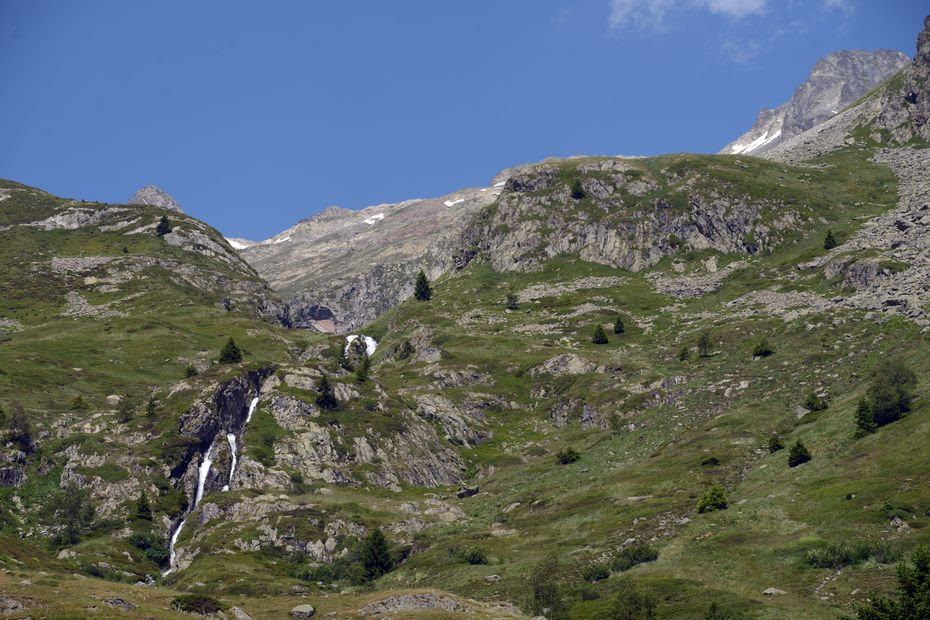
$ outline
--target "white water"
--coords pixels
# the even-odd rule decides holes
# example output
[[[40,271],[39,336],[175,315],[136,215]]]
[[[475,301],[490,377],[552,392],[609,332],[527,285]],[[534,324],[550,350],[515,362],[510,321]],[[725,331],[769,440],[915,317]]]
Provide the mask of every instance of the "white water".
[[[355,334],[346,336],[346,344],[344,348],[345,352],[348,353],[350,346],[356,339],[361,338],[366,347],[366,353],[370,358],[375,352],[378,345],[377,341],[372,337],[363,335],[361,336]]]
[[[188,516],[194,512],[202,499],[205,491],[205,486],[213,461],[213,444],[210,445],[198,469],[198,480],[194,502],[171,536],[169,547],[170,560],[169,567],[164,574],[169,574],[174,570],[176,561],[175,545],[186,522]],[[221,490],[228,491],[237,466],[237,442],[235,433],[228,433],[226,437],[230,447],[231,465],[227,484]],[[258,404],[259,399],[257,395],[250,403],[246,419],[242,426],[242,431],[250,420]]]

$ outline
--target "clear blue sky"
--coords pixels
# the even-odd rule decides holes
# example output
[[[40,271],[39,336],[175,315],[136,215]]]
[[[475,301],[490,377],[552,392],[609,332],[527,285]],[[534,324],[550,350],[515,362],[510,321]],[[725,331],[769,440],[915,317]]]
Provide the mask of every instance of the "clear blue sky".
[[[676,151],[713,152],[750,127],[759,109],[785,101],[818,58],[836,49],[885,47],[913,54],[915,38],[929,9],[925,0],[384,0],[276,1],[88,1],[0,0],[0,174],[64,196],[122,202],[139,186],[153,182],[172,194],[190,214],[203,218],[228,235],[262,240],[333,203],[350,208],[446,193],[462,187],[483,186],[501,168],[546,157],[579,154],[652,154]]]

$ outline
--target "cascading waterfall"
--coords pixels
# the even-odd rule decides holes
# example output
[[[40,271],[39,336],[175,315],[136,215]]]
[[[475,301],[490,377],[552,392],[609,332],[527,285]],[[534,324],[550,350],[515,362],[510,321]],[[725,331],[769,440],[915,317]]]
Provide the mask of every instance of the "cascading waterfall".
[[[237,438],[235,433],[228,433],[226,437],[229,445],[231,457],[231,464],[227,483],[222,489],[224,492],[229,491],[236,469],[238,461],[237,442]],[[247,416],[243,424],[240,432],[244,433],[246,425],[248,424],[257,406],[259,399],[257,395],[251,402],[248,411]]]
[[[212,442],[198,468],[198,479],[194,502],[171,535],[169,547],[169,568],[165,571],[164,576],[170,573],[175,569],[176,559],[175,546],[185,524],[188,516],[194,512],[202,499],[205,491],[205,486],[213,461],[213,451],[214,445]],[[226,437],[230,447],[231,463],[227,484],[221,489],[227,492],[234,475],[238,460],[236,433],[228,433]],[[251,419],[260,397],[256,396],[250,403],[247,416],[242,426],[241,432]]]

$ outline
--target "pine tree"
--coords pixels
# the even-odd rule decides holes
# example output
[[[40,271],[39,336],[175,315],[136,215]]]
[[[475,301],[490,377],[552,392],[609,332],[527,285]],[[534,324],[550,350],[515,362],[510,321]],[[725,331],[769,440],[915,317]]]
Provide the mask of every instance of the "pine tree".
[[[606,333],[601,325],[597,325],[592,336],[592,343],[600,345],[601,344],[608,344],[608,339]]]
[[[166,215],[162,215],[160,220],[156,228],[156,232],[157,236],[162,237],[172,232],[172,227]]]
[[[517,310],[519,306],[518,305],[518,298],[516,294],[512,291],[507,293],[505,303],[505,308],[509,310]]]
[[[317,390],[318,394],[316,398],[316,404],[321,408],[325,410],[333,410],[337,408],[338,402],[335,396],[335,392],[326,375],[324,373],[321,377],[317,385]]]
[[[572,183],[571,188],[571,195],[573,199],[578,200],[585,198],[586,194],[579,179],[575,179]]]
[[[869,399],[861,398],[858,403],[855,416],[856,420],[857,431],[856,436],[862,436],[875,432],[877,426]]]
[[[117,416],[117,421],[124,424],[130,421],[132,417],[132,405],[128,397],[123,397],[120,401]]]
[[[138,499],[136,505],[136,509],[134,517],[136,519],[152,521],[153,517],[151,507],[147,496],[143,489]]]
[[[618,316],[615,321],[613,330],[615,334],[621,334],[625,333],[625,326],[622,318]]]
[[[150,420],[154,420],[157,415],[157,401],[153,393],[149,399],[146,406],[146,415]]]
[[[702,333],[699,338],[698,342],[698,346],[699,356],[703,358],[710,357],[710,353],[711,343],[709,335],[706,333]]]
[[[784,445],[781,439],[777,434],[773,434],[769,440],[768,445],[768,449],[770,453],[774,453],[783,449]]]
[[[389,572],[394,568],[394,562],[389,543],[380,528],[373,528],[362,542],[359,557],[367,580],[372,581]]]
[[[691,358],[691,350],[686,346],[681,349],[678,357],[679,361],[684,362],[688,362]]]
[[[9,433],[8,440],[18,445],[23,452],[30,454],[35,450],[35,444],[30,423],[21,405],[17,402],[13,402],[10,407],[11,410],[8,425]]]
[[[826,234],[824,239],[823,246],[825,250],[829,250],[837,247],[838,243],[832,231],[828,230]]]
[[[371,366],[370,357],[365,353],[364,353],[361,361],[355,372],[357,382],[362,383],[368,380]]]
[[[242,361],[242,354],[241,350],[231,337],[224,347],[220,355],[219,361],[222,363],[238,363]]]
[[[811,455],[809,451],[799,439],[790,449],[788,460],[789,467],[796,467],[811,460]]]
[[[416,279],[414,295],[416,300],[423,301],[427,301],[432,298],[433,292],[429,282],[424,272],[421,270],[418,274]]]
[[[930,548],[920,546],[915,550],[911,564],[903,560],[897,567],[898,596],[894,598],[883,596],[874,596],[867,607],[857,607],[858,620],[916,620],[930,617]]]

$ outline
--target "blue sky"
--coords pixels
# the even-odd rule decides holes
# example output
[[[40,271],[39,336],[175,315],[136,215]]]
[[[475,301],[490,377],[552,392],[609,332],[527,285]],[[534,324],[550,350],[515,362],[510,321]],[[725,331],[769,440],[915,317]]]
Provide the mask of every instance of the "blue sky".
[[[350,208],[444,194],[462,187],[486,185],[493,174],[509,165],[574,154],[652,154],[683,151],[714,152],[752,125],[759,108],[784,102],[819,57],[836,50],[890,48],[911,54],[927,8],[925,0],[465,0],[267,1],[205,0],[179,2],[0,0],[0,175],[70,197],[122,202],[140,185],[155,183],[173,195],[187,211],[230,235],[262,240],[333,203]]]

